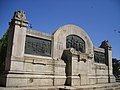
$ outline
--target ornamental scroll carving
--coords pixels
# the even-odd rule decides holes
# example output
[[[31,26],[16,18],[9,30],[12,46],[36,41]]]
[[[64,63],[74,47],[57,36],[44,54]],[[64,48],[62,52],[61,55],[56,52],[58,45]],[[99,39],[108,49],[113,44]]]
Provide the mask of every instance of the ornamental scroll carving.
[[[66,42],[66,48],[73,48],[77,51],[79,51],[83,53],[85,52],[85,43],[83,39],[76,35],[69,35],[68,37],[67,35]]]

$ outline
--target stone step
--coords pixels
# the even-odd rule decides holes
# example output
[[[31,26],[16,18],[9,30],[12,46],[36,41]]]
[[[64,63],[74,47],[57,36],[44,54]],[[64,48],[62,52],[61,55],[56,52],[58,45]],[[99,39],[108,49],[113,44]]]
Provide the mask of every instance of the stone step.
[[[120,90],[120,83],[111,83],[107,84],[99,84],[91,85],[77,86],[54,86],[40,87],[34,86],[36,87],[0,87],[0,90]]]

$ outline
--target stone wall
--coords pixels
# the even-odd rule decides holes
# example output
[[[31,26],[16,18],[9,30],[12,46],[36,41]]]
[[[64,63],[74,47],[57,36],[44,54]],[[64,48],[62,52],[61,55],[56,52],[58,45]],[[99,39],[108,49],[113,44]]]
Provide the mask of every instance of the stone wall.
[[[102,43],[101,48],[95,47],[93,45],[91,40],[85,31],[81,28],[75,25],[65,25],[59,28],[51,35],[49,35],[45,33],[43,33],[27,28],[28,22],[26,19],[25,13],[22,11],[18,11],[14,13],[14,17],[11,21],[9,29],[10,29],[9,38],[5,68],[5,72],[0,77],[0,84],[4,86],[15,86],[13,87],[20,86],[64,86],[62,85],[76,86],[102,83],[115,82],[114,75],[113,77],[111,62],[112,52],[108,44],[104,44],[108,42],[106,42]],[[103,61],[104,59],[105,63],[100,63],[95,61]],[[66,37],[71,36],[68,38]],[[69,41],[66,40],[69,39]]]

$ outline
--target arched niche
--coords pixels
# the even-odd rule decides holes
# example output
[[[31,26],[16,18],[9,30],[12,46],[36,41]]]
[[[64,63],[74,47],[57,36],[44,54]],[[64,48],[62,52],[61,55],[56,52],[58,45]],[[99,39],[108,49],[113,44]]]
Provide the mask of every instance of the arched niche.
[[[61,58],[62,55],[64,50],[66,49],[66,37],[70,35],[74,35],[79,37],[84,41],[85,45],[85,49],[84,53],[91,54],[93,54],[93,45],[91,40],[86,32],[81,28],[75,25],[69,24],[67,25],[65,25],[59,28],[52,34],[53,36],[53,52],[52,50],[53,54],[53,57],[54,59]]]
[[[66,48],[73,48],[77,51],[79,51],[83,53],[85,53],[85,43],[83,39],[76,35],[72,34],[70,36],[69,34],[66,38]]]

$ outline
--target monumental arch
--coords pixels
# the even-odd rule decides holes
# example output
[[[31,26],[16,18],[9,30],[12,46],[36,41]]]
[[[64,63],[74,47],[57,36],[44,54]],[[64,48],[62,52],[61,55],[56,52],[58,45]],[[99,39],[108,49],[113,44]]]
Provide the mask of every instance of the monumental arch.
[[[87,33],[83,29],[78,26],[70,24],[66,25],[63,26],[59,28],[51,35],[44,33],[40,32],[27,28],[28,24],[24,11],[15,11],[13,18],[11,20],[9,28],[8,44],[5,62],[5,69],[3,73],[1,74],[0,79],[0,85],[7,86],[5,87],[10,86],[14,87],[19,86],[62,86],[66,85],[71,86],[77,86],[93,84],[106,83],[116,82],[112,72],[112,51],[111,47],[108,42],[109,41],[103,41],[100,46],[101,47],[95,47]]]

